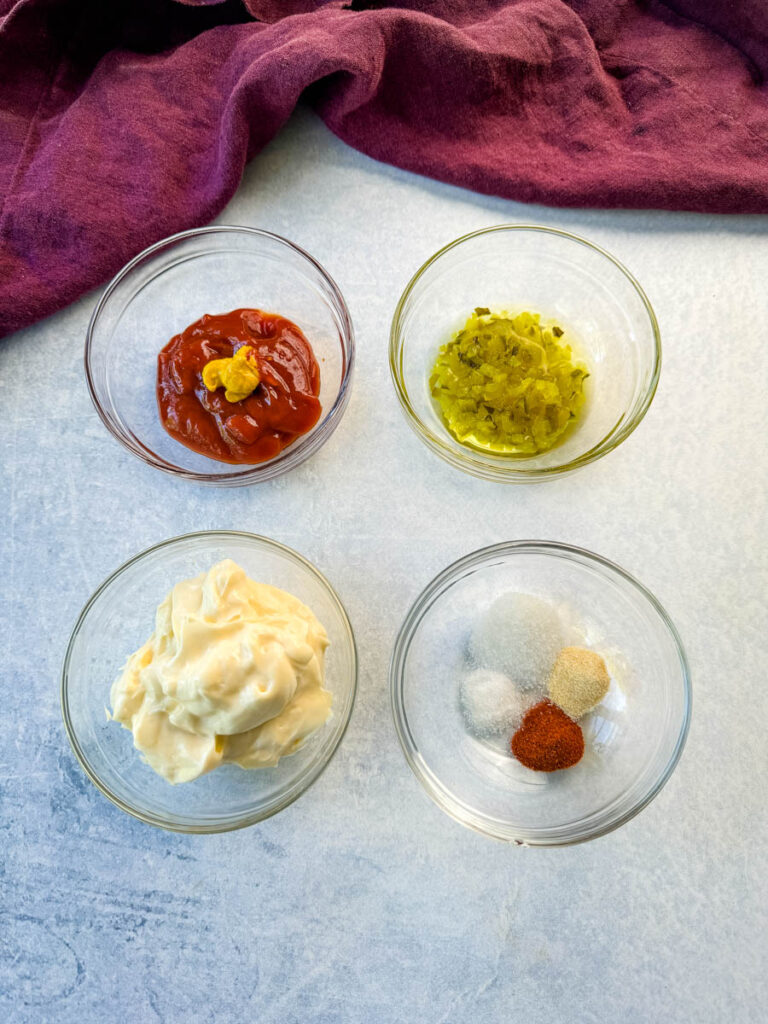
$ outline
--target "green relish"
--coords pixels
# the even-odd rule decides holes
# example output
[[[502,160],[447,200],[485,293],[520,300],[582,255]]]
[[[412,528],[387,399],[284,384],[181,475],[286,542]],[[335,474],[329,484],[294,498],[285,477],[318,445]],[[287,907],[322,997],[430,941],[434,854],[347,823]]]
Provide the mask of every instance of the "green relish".
[[[558,325],[542,325],[540,314],[525,312],[511,316],[478,306],[457,334],[440,349],[429,380],[430,389],[450,433],[461,443],[493,452],[514,455],[532,455],[547,451],[560,441],[579,415],[585,403],[584,384],[589,374],[585,365],[574,358],[571,347],[564,339],[565,332]]]

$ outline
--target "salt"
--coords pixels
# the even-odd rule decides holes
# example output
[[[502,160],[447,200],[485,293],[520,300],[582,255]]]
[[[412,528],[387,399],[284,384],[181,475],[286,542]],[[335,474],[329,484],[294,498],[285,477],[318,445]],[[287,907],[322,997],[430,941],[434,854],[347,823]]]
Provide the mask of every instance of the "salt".
[[[543,694],[549,676],[560,650],[565,645],[565,630],[558,612],[551,604],[535,596],[513,592],[500,595],[479,619],[470,640],[470,654],[478,666],[505,675],[520,689]]]
[[[510,678],[501,673],[486,669],[477,669],[463,677],[460,685],[459,702],[466,726],[476,737],[483,738],[505,733],[510,735],[517,729],[530,701],[520,690]]]

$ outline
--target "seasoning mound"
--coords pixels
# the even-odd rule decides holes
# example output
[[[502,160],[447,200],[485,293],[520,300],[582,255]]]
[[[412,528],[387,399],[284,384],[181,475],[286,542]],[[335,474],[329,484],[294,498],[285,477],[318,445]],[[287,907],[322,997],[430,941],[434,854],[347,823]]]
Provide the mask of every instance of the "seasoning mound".
[[[525,456],[547,451],[559,442],[580,413],[585,402],[584,383],[589,375],[585,365],[574,359],[570,345],[563,341],[564,330],[555,324],[543,325],[539,313],[523,312],[516,316],[492,313],[487,307],[477,307],[462,329],[440,349],[429,380],[430,390],[439,408],[446,426],[460,443],[498,453]]]
[[[572,767],[583,758],[586,737],[577,721],[590,713],[607,695],[612,681],[604,658],[596,651],[580,646],[566,646],[568,637],[586,635],[582,624],[572,618],[563,606],[530,594],[508,590],[498,595],[485,610],[479,612],[465,652],[466,670],[458,682],[458,704],[467,732],[495,747],[501,739],[519,763],[534,771],[553,772]]]
[[[516,759],[525,766],[535,771],[552,772],[572,767],[580,761],[584,752],[584,739],[581,727],[551,701],[544,700],[534,706],[525,714],[520,727],[511,739],[511,750]]]
[[[548,697],[573,719],[577,720],[593,709],[607,694],[610,684],[610,677],[604,659],[594,651],[579,647],[565,647],[559,654],[547,684]]]
[[[511,592],[500,595],[480,618],[470,641],[470,652],[477,665],[501,672],[509,677],[521,690],[540,693],[543,697],[545,684],[564,641],[563,624],[557,611],[549,602],[531,595]]]
[[[520,723],[525,709],[526,703],[522,694],[509,677],[499,672],[486,669],[477,669],[464,677],[461,682],[459,698],[461,710],[467,727],[476,737],[483,738],[514,731]]]

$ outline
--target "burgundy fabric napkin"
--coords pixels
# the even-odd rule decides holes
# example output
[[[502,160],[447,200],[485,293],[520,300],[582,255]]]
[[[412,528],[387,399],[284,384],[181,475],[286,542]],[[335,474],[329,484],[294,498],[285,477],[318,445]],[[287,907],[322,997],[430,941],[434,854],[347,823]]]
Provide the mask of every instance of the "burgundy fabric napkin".
[[[406,0],[391,3],[331,0],[197,0],[0,0],[0,336],[37,320],[107,279],[144,246],[173,232],[208,222],[236,190],[245,164],[274,136],[303,95],[338,137],[376,159],[462,186],[519,200],[571,206],[647,207],[726,212],[768,212],[768,2],[757,0]]]

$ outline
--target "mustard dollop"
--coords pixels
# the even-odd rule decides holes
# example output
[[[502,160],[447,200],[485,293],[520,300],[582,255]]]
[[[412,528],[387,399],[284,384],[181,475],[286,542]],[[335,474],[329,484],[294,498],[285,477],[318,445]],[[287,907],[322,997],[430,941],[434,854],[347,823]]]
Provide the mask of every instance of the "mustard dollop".
[[[230,357],[212,360],[204,366],[202,374],[204,385],[210,392],[224,386],[226,400],[234,403],[247,398],[259,385],[261,378],[258,367],[256,349],[249,345],[243,345]]]

